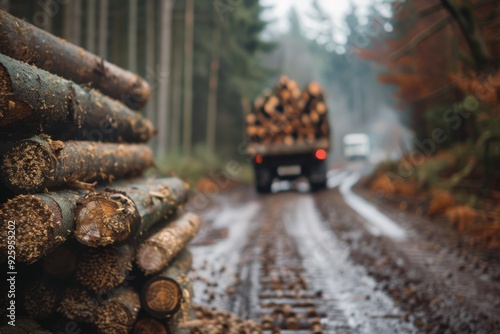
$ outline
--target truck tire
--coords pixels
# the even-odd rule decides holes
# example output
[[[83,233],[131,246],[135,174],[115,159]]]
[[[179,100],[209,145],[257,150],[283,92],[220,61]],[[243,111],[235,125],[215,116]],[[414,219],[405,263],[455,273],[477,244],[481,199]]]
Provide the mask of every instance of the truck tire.
[[[327,182],[325,181],[321,181],[323,182],[310,182],[310,188],[312,192],[316,192],[327,188]]]
[[[259,167],[261,168],[255,168],[255,173],[256,191],[259,193],[266,194],[271,192],[272,180],[271,174],[269,170],[265,168]]]

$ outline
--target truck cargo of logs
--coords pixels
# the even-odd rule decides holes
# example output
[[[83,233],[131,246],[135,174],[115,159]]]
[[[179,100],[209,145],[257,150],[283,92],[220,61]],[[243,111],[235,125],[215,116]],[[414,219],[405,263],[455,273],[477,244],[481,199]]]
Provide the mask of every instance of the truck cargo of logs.
[[[15,193],[31,193],[40,192],[46,189],[64,185],[76,181],[111,181],[122,178],[137,176],[153,165],[154,160],[152,150],[145,144],[122,144],[76,141],[65,142],[52,140],[46,136],[38,136],[13,143],[10,148],[5,150],[1,156],[0,177],[3,183]]]
[[[151,179],[136,182],[122,186],[118,185],[107,188],[103,191],[88,194],[78,202],[75,212],[76,231],[75,236],[80,243],[92,247],[104,246],[124,242],[144,233],[159,222],[164,221],[172,217],[187,200],[188,188],[187,184],[178,178],[173,177],[169,178]]]
[[[79,84],[90,84],[104,94],[121,101],[132,109],[140,109],[146,104],[151,94],[150,86],[145,80],[137,75],[112,64],[97,56],[81,48],[51,34],[34,26],[3,11],[0,11],[0,52],[13,58],[33,65]]]
[[[4,139],[15,140],[32,136],[41,133],[49,134],[55,138],[60,139],[90,140],[114,142],[145,142],[152,138],[156,131],[151,122],[119,102],[92,89],[88,89],[43,70],[15,60],[0,53],[0,134]]]
[[[304,91],[300,90],[296,82],[286,77],[282,77],[273,92],[267,91],[255,100],[253,109],[245,115],[247,136],[251,143],[266,144],[282,144],[288,146],[296,144],[311,144],[320,139],[329,139],[329,129],[327,120],[328,114],[324,96],[321,85],[316,82],[311,82]]]

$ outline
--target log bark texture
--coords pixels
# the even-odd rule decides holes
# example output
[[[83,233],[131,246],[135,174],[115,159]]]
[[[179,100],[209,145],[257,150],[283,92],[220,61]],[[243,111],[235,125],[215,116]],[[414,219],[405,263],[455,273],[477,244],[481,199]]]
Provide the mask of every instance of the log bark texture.
[[[95,324],[100,334],[127,334],[131,331],[136,320],[140,309],[140,302],[139,295],[131,288],[120,288],[113,293],[109,300],[104,303],[97,314],[97,318]]]
[[[103,93],[121,101],[132,109],[140,109],[146,104],[151,94],[150,86],[144,79],[105,60],[77,46],[55,36],[7,13],[0,11],[0,52],[18,60],[34,65],[40,68],[80,84],[90,84]]]
[[[136,256],[136,261],[139,267],[148,275],[160,272],[164,268],[184,249],[191,239],[195,237],[198,232],[200,225],[200,219],[195,213],[186,213],[171,222],[163,228],[151,236],[139,245]]]
[[[85,195],[87,191],[78,191],[64,190],[62,191],[31,195],[19,195],[5,203],[0,208],[0,221],[2,233],[0,235],[0,248],[7,250],[9,221],[15,221],[16,245],[16,260],[23,263],[33,263],[47,254],[67,239],[74,230],[74,217],[73,215],[77,200]]]
[[[75,235],[77,240],[82,244],[93,247],[103,246],[127,241],[148,231],[154,224],[171,218],[183,204],[187,201],[188,187],[183,181],[177,178],[164,178],[138,181],[128,185],[109,188],[102,192],[91,193],[80,200],[75,211],[76,230]]]
[[[141,174],[154,163],[151,149],[147,146],[140,144],[119,144],[72,141],[68,142],[54,141],[45,136],[39,136],[16,142],[2,154],[1,177],[4,184],[16,193],[31,193],[77,181],[112,180]]]
[[[35,320],[23,317],[19,317],[21,318],[16,318],[16,326],[12,326],[7,324],[3,326],[0,326],[0,333],[17,334],[51,334],[51,332],[42,329],[42,328]]]
[[[41,133],[47,133],[58,139],[73,139],[93,141],[122,142],[145,142],[154,136],[155,130],[151,122],[121,103],[102,94],[95,90],[84,88],[68,80],[63,79],[55,75],[0,54],[0,134],[6,139],[15,140]]]
[[[141,303],[144,310],[150,315],[158,319],[162,319],[174,315],[180,309],[184,293],[189,297],[192,293],[190,290],[191,284],[187,275],[190,269],[192,261],[192,254],[185,248],[175,259],[172,263],[157,275],[148,280],[143,286],[141,296]],[[190,297],[185,302],[191,304]]]

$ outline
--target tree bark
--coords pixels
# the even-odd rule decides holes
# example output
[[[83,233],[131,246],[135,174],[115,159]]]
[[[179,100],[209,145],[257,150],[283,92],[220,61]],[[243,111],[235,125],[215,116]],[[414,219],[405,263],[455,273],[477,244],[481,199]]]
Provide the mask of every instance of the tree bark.
[[[171,61],[170,57],[171,51],[171,38],[172,16],[173,0],[161,0],[161,29],[160,34],[161,38],[160,51],[160,74],[158,92],[158,113],[157,122],[159,131],[158,135],[157,156],[162,160],[165,156],[167,151],[168,145],[167,127],[169,119],[170,109],[169,111],[170,91],[169,81],[170,65]]]
[[[185,35],[184,46],[185,50],[184,59],[184,87],[183,118],[183,153],[188,156],[191,154],[192,124],[192,108],[193,100],[192,102],[193,79],[193,61],[194,27],[194,0],[186,0],[185,23]]]
[[[67,42],[7,13],[2,12],[0,16],[0,52],[15,59],[35,65],[39,68],[43,69],[80,84],[90,84],[105,94],[124,103],[129,107],[135,109],[142,108],[149,99],[151,92],[149,85],[144,79],[132,73],[105,61],[99,57],[73,44]],[[71,34],[76,35],[74,26]],[[77,2],[73,4],[77,8]],[[74,24],[78,21],[74,18]]]
[[[128,334],[131,330],[138,315],[141,306],[139,296],[132,288],[120,288],[114,292],[108,301],[104,303],[103,307],[99,310],[95,324],[99,333],[106,334]]]
[[[139,267],[148,275],[158,273],[169,264],[182,249],[184,249],[191,239],[195,237],[198,232],[200,225],[200,220],[198,216],[192,213],[186,213],[170,223],[139,245],[136,255],[136,261]]]
[[[174,39],[176,42],[173,49],[174,54],[174,58],[172,66],[172,80],[173,84],[172,89],[172,97],[171,120],[170,130],[171,136],[170,141],[171,153],[178,154],[180,150],[180,132],[182,121],[181,115],[182,109],[183,83],[183,62],[184,60],[182,47],[183,43],[182,31],[180,23],[177,23],[175,28],[176,36]]]
[[[132,269],[132,263],[134,256],[134,248],[128,244],[120,247],[109,247],[102,249],[86,249],[79,263],[76,273],[77,280],[86,288],[95,293],[100,294],[111,290],[117,287],[124,282],[127,276]]]
[[[160,179],[141,181],[129,185],[110,187],[102,192],[89,194],[78,203],[75,213],[76,230],[75,235],[77,240],[81,243],[91,247],[96,247],[125,242],[143,234],[150,229],[153,225],[171,218],[187,200],[187,187],[182,180],[175,178],[164,178]]]
[[[5,203],[0,208],[0,222],[2,225],[0,239],[0,247],[5,250],[7,249],[7,239],[8,221],[15,220],[16,228],[16,261],[23,263],[33,263],[47,254],[67,239],[74,229],[74,220],[73,211],[76,205],[77,200],[85,195],[86,191],[73,191],[66,190],[61,191],[32,195],[19,195]]]
[[[71,37],[70,42],[77,46],[81,44],[81,38],[82,8],[82,4],[81,0],[71,0],[72,5],[71,22],[72,22],[71,29]],[[26,23],[26,26],[17,26],[24,28],[32,26]],[[43,67],[34,64],[42,69]],[[48,37],[53,35],[47,34]],[[36,43],[39,45],[41,43]],[[65,76],[61,74],[61,76]],[[4,28],[0,29],[1,30]],[[23,35],[18,35],[21,36]],[[28,44],[23,44],[26,45]]]
[[[17,193],[30,193],[39,192],[45,189],[64,185],[76,181],[99,181],[104,180],[111,181],[122,178],[139,175],[153,164],[153,155],[148,145],[120,144],[112,144],[89,142],[68,142],[54,141],[46,137],[34,137],[29,139],[14,143],[11,148],[6,150],[2,156],[1,179],[8,188]]]
[[[0,121],[0,134],[10,139],[17,139],[43,132],[61,139],[80,139],[84,140],[142,142],[149,140],[154,134],[155,130],[150,122],[117,101],[111,99],[94,90],[87,90],[78,85],[57,76],[15,60],[0,54]]]
[[[173,315],[181,308],[181,304],[183,299],[184,289],[189,288],[190,284],[189,279],[187,275],[191,267],[192,261],[192,255],[187,249],[183,249],[172,263],[157,275],[148,280],[143,286],[141,296],[141,303],[145,311],[150,315],[158,319],[166,318]]]
[[[155,0],[147,0],[146,3],[145,27],[146,35],[146,51],[145,49],[146,56],[147,72],[153,72],[157,69],[155,62],[155,54],[157,39],[156,41],[155,24],[156,19],[155,12]],[[146,107],[146,116],[151,122],[155,123],[156,102],[153,98]]]

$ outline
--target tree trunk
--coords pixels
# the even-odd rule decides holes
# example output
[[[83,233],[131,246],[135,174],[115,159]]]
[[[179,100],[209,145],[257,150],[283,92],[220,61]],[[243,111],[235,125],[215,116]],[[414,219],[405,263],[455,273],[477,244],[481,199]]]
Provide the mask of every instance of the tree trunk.
[[[87,90],[67,80],[0,54],[0,113],[0,133],[7,139],[13,140],[27,137],[41,132],[49,134],[56,138],[110,141],[145,142],[153,136],[155,131],[151,123],[120,103],[105,96],[94,90]]]
[[[160,76],[159,80],[160,84],[158,88],[158,115],[157,119],[158,129],[158,138],[157,155],[160,159],[164,158],[167,152],[168,144],[167,127],[169,119],[169,98],[170,90],[169,83],[171,44],[172,11],[173,7],[173,0],[162,0],[161,5],[161,29],[160,34],[161,38],[160,51]]]
[[[5,250],[7,249],[7,233],[9,220],[15,220],[16,228],[16,261],[23,263],[33,263],[47,254],[67,239],[74,229],[74,220],[73,211],[76,205],[77,200],[85,195],[86,191],[74,191],[65,190],[61,191],[32,195],[19,195],[5,203],[0,208],[0,215],[3,233],[0,236],[0,247]]]
[[[99,309],[95,323],[99,333],[106,334],[128,334],[132,329],[134,323],[137,318],[141,306],[139,296],[132,288],[120,288],[114,292],[114,293],[106,303]]]
[[[217,104],[218,84],[219,62],[219,53],[221,33],[217,23],[213,33],[212,58],[210,67],[210,71],[208,95],[207,110],[208,108],[207,127],[207,137],[206,141],[209,152],[215,153],[216,130],[217,118]]]
[[[142,289],[141,298],[143,309],[150,315],[159,319],[169,317],[176,313],[181,307],[183,296],[183,290],[188,287],[189,279],[187,275],[191,267],[192,261],[192,255],[187,249],[183,249],[172,263],[157,275],[148,280],[144,285]]]
[[[134,248],[128,245],[118,247],[109,247],[101,249],[86,249],[83,254],[76,272],[76,278],[85,288],[97,294],[101,294],[118,287],[124,282],[127,276],[132,269],[132,263],[134,256]]]
[[[71,29],[71,37],[70,41],[76,46],[81,45],[81,27],[82,5],[81,0],[72,0],[72,16],[71,20],[72,24]],[[28,24],[22,28],[35,29]],[[46,50],[39,50],[40,55],[41,54],[45,53]],[[35,43],[40,47],[45,45],[39,43]],[[31,36],[25,36],[28,40],[32,39]],[[40,65],[34,64],[38,67],[42,68],[44,67],[38,66]],[[45,36],[51,36],[53,35],[47,34]],[[19,38],[23,35],[18,34]],[[17,27],[22,27],[21,25]],[[14,33],[14,38],[16,37]],[[61,73],[60,75],[64,77]],[[35,32],[42,33],[37,31]],[[56,52],[53,53],[56,54]]]
[[[87,11],[86,40],[86,50],[91,53],[95,53],[96,30],[96,0],[87,0]]]
[[[449,0],[440,0],[442,5],[452,16],[459,26],[468,45],[475,63],[478,71],[483,72],[494,71],[495,69],[493,56],[485,40],[479,23],[473,12],[473,10],[469,4],[464,4],[458,7]]]
[[[91,182],[99,180],[106,180],[111,181],[122,178],[139,175],[153,164],[153,156],[149,147],[145,145],[123,144],[110,144],[91,142],[69,142],[53,141],[46,137],[35,137],[14,143],[11,148],[6,150],[2,156],[2,164],[0,168],[2,172],[1,179],[10,189],[17,193],[30,193],[42,191],[48,188],[64,185],[76,181]]]
[[[99,30],[98,39],[98,52],[99,56],[103,59],[107,58],[108,31],[108,13],[109,5],[108,0],[100,0],[99,5],[99,23],[98,32]]]
[[[194,0],[186,0],[185,23],[185,37],[184,46],[185,50],[184,59],[184,82],[183,123],[183,153],[188,156],[191,154],[192,124],[192,108],[193,100],[192,102],[193,78],[193,55],[194,33]]]
[[[137,182],[127,185],[108,188],[103,192],[89,194],[78,203],[75,213],[76,230],[75,235],[77,240],[81,243],[91,247],[103,246],[127,241],[148,231],[153,225],[172,217],[187,200],[187,188],[182,180],[175,178],[164,178]]]
[[[184,249],[191,239],[195,237],[198,232],[200,225],[200,220],[198,216],[192,213],[186,213],[170,223],[140,244],[137,251],[136,257],[136,261],[139,267],[148,275],[157,273],[164,269],[182,249]]]
[[[128,24],[128,69],[132,72],[137,72],[137,35],[138,19],[137,15],[138,9],[138,0],[128,0],[129,5],[128,12],[129,17]]]
[[[43,69],[80,84],[90,84],[105,94],[124,103],[131,108],[138,109],[145,105],[151,93],[148,83],[142,78],[113,64],[107,62],[95,55],[73,44],[67,42],[7,13],[2,12],[0,16],[0,52],[15,59],[35,65],[39,68]],[[73,7],[78,9],[78,2],[74,0]],[[76,34],[76,27],[73,25],[72,34]]]
[[[155,73],[156,68],[155,59],[155,46],[157,42],[156,38],[155,29],[155,17],[156,19],[155,10],[155,0],[147,0],[146,3],[145,27],[146,35],[146,57],[147,71],[150,72]],[[156,106],[155,99],[152,99],[146,107],[146,115],[149,120],[154,123],[156,122],[155,114]]]
[[[175,39],[177,42],[174,48],[174,59],[172,67],[173,71],[172,79],[173,83],[172,89],[173,97],[172,95],[171,122],[170,128],[171,136],[171,152],[177,154],[180,150],[180,130],[182,122],[181,114],[182,110],[183,84],[183,62],[184,60],[182,47],[183,43],[182,30],[180,24],[177,24],[176,35]]]

